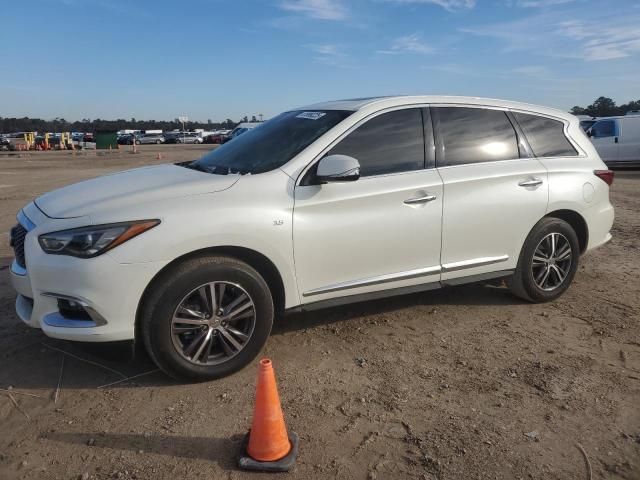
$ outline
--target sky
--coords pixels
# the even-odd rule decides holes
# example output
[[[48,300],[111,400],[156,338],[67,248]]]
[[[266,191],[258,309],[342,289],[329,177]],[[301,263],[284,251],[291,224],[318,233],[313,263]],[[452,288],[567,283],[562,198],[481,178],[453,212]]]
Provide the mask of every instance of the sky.
[[[183,115],[197,121],[233,119],[262,114],[267,118],[285,110],[324,100],[396,94],[439,94],[480,96],[522,101],[569,110],[574,105],[586,106],[600,95],[611,97],[619,104],[640,98],[640,0],[173,0],[32,0],[25,2],[0,0],[0,117],[64,118],[68,120],[129,118],[167,120]]]

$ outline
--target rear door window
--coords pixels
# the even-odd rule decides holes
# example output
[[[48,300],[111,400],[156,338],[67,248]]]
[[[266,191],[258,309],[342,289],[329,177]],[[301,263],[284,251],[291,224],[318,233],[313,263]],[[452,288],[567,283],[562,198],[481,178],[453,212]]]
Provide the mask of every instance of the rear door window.
[[[565,135],[564,130],[564,124],[560,121],[537,115],[520,113],[514,112],[514,115],[529,143],[536,157],[578,156],[577,152]]]
[[[516,132],[507,115],[504,111],[479,108],[459,107],[439,107],[431,109],[437,137],[437,144],[438,150],[437,165],[442,167],[512,159],[516,159],[520,157]]]

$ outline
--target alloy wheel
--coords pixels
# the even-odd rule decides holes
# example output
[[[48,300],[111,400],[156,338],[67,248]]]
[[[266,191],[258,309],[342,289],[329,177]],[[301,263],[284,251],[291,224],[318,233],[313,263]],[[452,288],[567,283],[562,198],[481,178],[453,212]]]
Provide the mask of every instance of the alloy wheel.
[[[247,345],[254,331],[256,320],[256,311],[254,303],[248,292],[238,285],[230,282],[217,281],[202,285],[192,291],[183,298],[174,312],[171,323],[171,333],[173,344],[179,354],[188,361],[197,365],[215,365],[223,363],[236,356]]]
[[[535,284],[541,289],[545,291],[552,291],[561,286],[569,274],[571,267],[573,254],[571,245],[568,239],[560,233],[555,232],[547,235],[540,241],[534,252],[531,268]]]

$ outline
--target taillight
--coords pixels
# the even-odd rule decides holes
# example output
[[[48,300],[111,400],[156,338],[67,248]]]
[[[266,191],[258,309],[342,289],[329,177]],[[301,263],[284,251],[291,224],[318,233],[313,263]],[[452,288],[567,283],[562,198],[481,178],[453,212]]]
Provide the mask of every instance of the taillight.
[[[595,169],[594,174],[602,180],[609,185],[612,185],[614,178],[614,172],[610,170],[596,170]]]

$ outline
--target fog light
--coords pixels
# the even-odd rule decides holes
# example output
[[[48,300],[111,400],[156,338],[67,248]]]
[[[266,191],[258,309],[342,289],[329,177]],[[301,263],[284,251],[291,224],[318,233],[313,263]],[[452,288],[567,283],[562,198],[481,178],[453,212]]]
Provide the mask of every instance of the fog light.
[[[59,298],[57,302],[59,313],[64,317],[69,319],[80,320],[86,320],[92,318],[81,304],[75,301],[66,299]]]

